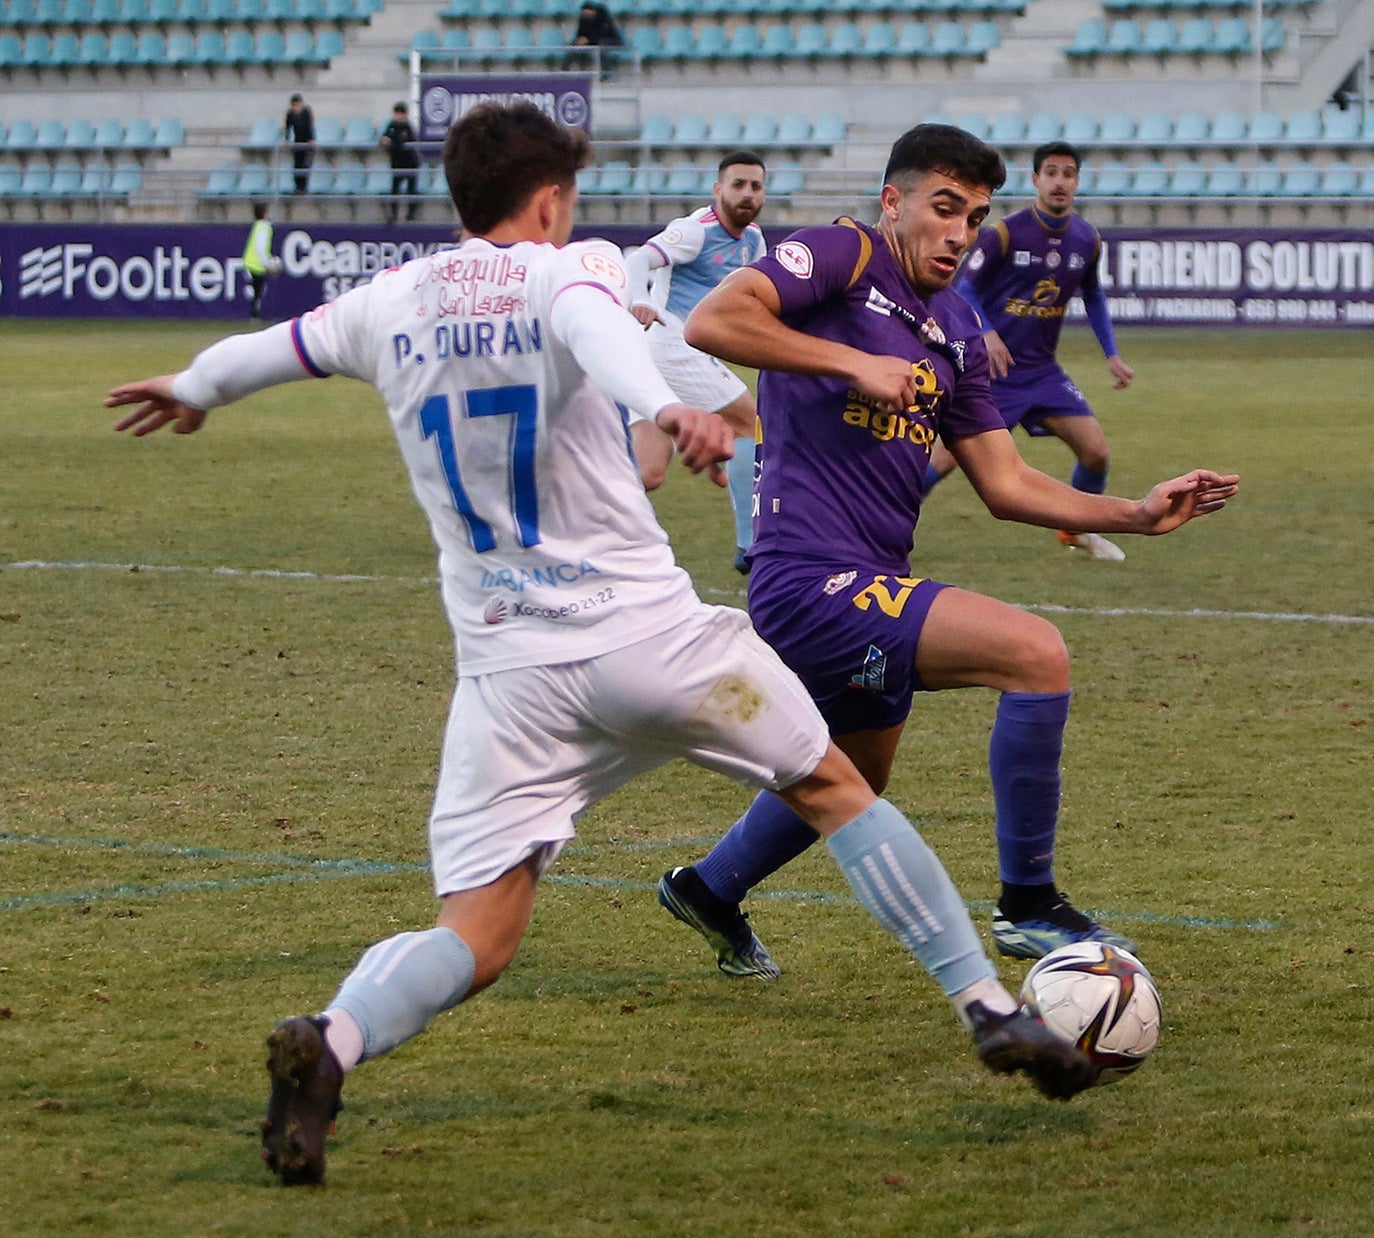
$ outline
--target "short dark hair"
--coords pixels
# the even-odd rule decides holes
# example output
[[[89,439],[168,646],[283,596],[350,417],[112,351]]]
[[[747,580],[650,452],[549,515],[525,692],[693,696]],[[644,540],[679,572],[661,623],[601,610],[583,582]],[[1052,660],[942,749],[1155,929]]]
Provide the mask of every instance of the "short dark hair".
[[[521,211],[536,191],[549,184],[572,187],[578,171],[589,163],[591,150],[586,132],[559,124],[534,105],[522,102],[507,106],[489,102],[476,105],[451,126],[445,139],[443,161],[446,180],[463,228],[480,236]]]
[[[999,153],[969,132],[954,126],[939,124],[919,124],[901,135],[893,145],[883,176],[883,184],[892,183],[894,179],[908,173],[942,172],[969,183],[984,186],[993,191],[1001,188],[1006,178],[1006,167]]]
[[[1082,162],[1081,155],[1077,148],[1065,141],[1054,141],[1040,145],[1034,151],[1032,157],[1033,172],[1038,174],[1045,159],[1052,156],[1063,156],[1071,158],[1074,162],[1076,170],[1081,168]]]
[[[766,164],[764,158],[754,150],[741,148],[726,154],[718,163],[718,173],[723,173],[726,168],[735,165],[758,165],[766,171]]]
[[[406,103],[398,101],[393,106],[393,112],[400,112],[405,113],[409,111]]]
[[[303,102],[303,96],[299,93],[295,93],[290,96],[289,102],[292,103]]]
[[[255,220],[266,219],[269,213],[269,208],[267,202],[257,201],[252,204],[252,213]]]

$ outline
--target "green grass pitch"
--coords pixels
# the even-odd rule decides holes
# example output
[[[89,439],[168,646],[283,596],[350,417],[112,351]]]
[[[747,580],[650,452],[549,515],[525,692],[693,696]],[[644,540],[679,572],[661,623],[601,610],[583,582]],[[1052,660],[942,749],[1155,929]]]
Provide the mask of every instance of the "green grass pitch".
[[[1122,332],[1136,387],[1116,394],[1086,330],[1066,337],[1065,361],[1099,411],[1114,448],[1112,491],[1131,495],[1194,465],[1242,472],[1243,492],[1230,509],[1162,540],[1124,539],[1125,565],[1082,563],[1043,531],[995,523],[956,477],[936,491],[918,534],[916,570],[1053,614],[1076,660],[1058,874],[1071,896],[1139,939],[1166,1006],[1161,1046],[1137,1076],[1059,1106],[981,1070],[936,988],[857,907],[823,855],[808,854],[762,889],[750,909],[785,974],[771,987],[720,977],[700,941],[657,909],[652,886],[666,866],[698,856],[748,801],[742,788],[682,765],[629,787],[589,814],[543,891],[523,952],[499,985],[350,1080],[325,1190],[282,1191],[256,1159],[266,1032],[281,1015],[319,1008],[367,943],[432,918],[423,829],[452,671],[429,543],[374,393],[342,380],[291,385],[219,413],[193,438],[116,436],[100,398],[114,382],[172,369],[225,328],[212,324],[10,323],[0,335],[4,477],[0,497],[0,1231],[15,1234],[366,1234],[1171,1235],[1368,1234],[1374,1209],[1374,1095],[1369,1082],[1374,875],[1370,849],[1374,376],[1367,333]],[[993,696],[966,691],[918,701],[890,792],[943,856],[985,931],[996,882],[985,753]],[[725,497],[678,470],[655,502],[706,600],[743,605]],[[1065,448],[1020,440],[1034,463],[1067,477]]]

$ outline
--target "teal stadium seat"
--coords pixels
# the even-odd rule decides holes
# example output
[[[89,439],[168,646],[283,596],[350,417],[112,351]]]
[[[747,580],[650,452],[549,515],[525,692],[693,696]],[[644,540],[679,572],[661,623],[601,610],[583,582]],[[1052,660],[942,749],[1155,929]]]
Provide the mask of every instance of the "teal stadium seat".
[[[1273,53],[1282,50],[1286,45],[1288,36],[1286,27],[1279,17],[1264,17],[1261,27],[1261,50],[1266,53]]]
[[[93,10],[93,0],[62,0],[60,8],[60,20],[63,25],[78,27],[85,25],[92,20]]]
[[[724,147],[740,145],[743,137],[744,125],[742,118],[735,113],[724,113],[716,116],[711,120],[707,135],[708,144]]]
[[[331,193],[335,176],[334,169],[326,165],[316,163],[310,168],[307,181],[307,192],[318,195]]]
[[[762,58],[772,60],[788,60],[795,54],[795,37],[790,26],[785,24],[776,24],[768,27],[765,32],[759,54]]]
[[[15,195],[22,198],[40,198],[46,196],[50,188],[52,175],[51,170],[44,164],[31,163],[25,166],[20,184]]]
[[[184,124],[179,118],[165,118],[157,121],[155,125],[154,140],[155,147],[165,151],[182,145],[184,141]]]
[[[1233,146],[1242,144],[1247,140],[1248,128],[1248,119],[1244,114],[1234,111],[1223,111],[1217,113],[1212,120],[1209,142],[1214,146]]]
[[[1227,55],[1238,55],[1252,50],[1251,31],[1245,19],[1237,17],[1227,17],[1218,21],[1211,47],[1214,52]]]
[[[730,38],[724,26],[717,23],[704,26],[693,42],[688,58],[701,61],[726,59],[730,54]]]
[[[121,0],[120,15],[121,22],[127,25],[138,25],[147,23],[149,16],[148,0]]]
[[[863,34],[857,23],[847,20],[836,25],[832,31],[828,44],[828,53],[831,57],[843,59],[861,57],[863,53]]]
[[[1166,196],[1169,188],[1169,173],[1164,167],[1152,165],[1135,168],[1132,174],[1130,189],[1131,196],[1154,198]]]
[[[1205,195],[1207,171],[1202,164],[1190,161],[1176,165],[1170,172],[1167,191],[1170,196],[1177,198],[1198,198]]]
[[[366,181],[366,169],[362,162],[357,160],[349,160],[338,166],[330,192],[337,196],[358,196],[364,192]]]
[[[1356,196],[1374,200],[1374,162],[1362,168]]]
[[[1079,22],[1073,41],[1064,48],[1066,54],[1072,57],[1089,58],[1105,53],[1107,45],[1106,24],[1103,19],[1091,18]]]
[[[31,120],[21,119],[11,122],[4,140],[4,149],[8,151],[17,151],[25,154],[37,146],[37,128]]]
[[[87,31],[81,36],[74,64],[80,67],[95,69],[106,63],[108,56],[108,43],[105,35],[98,31]]]
[[[995,22],[988,20],[980,20],[974,22],[967,30],[966,50],[967,54],[981,58],[1000,45],[1000,32]]]
[[[37,68],[45,67],[49,64],[51,53],[51,37],[43,33],[31,33],[24,36],[19,62],[22,67]]]
[[[80,163],[69,161],[61,161],[54,167],[47,195],[56,198],[68,198],[77,196],[80,190],[82,171]]]
[[[747,60],[759,58],[762,47],[762,37],[757,27],[749,23],[736,28],[727,41],[725,56],[730,59]]]
[[[225,35],[218,30],[207,30],[197,34],[192,63],[198,66],[210,68],[227,63]]]
[[[650,147],[667,145],[671,142],[673,126],[671,118],[664,115],[652,115],[644,118],[641,124],[639,139],[641,144]]]
[[[1248,128],[1247,139],[1252,145],[1273,146],[1281,144],[1284,138],[1285,123],[1283,117],[1277,111],[1265,110],[1256,113],[1252,116]]]
[[[966,34],[963,26],[959,22],[948,21],[937,24],[933,30],[929,55],[936,57],[953,57],[963,55],[966,51]]]
[[[1061,121],[1055,113],[1037,112],[1032,114],[1027,123],[1023,141],[1028,145],[1037,146],[1060,139],[1062,131]]]
[[[1162,147],[1170,145],[1173,140],[1173,120],[1164,113],[1147,113],[1139,118],[1135,138],[1136,145]]]
[[[112,171],[108,189],[109,196],[127,199],[131,195],[139,191],[142,186],[142,170],[137,163],[125,161],[116,164]]]
[[[138,36],[132,64],[144,67],[154,67],[165,62],[166,56],[166,37],[156,30],[143,30]]]
[[[1195,146],[1206,142],[1210,135],[1210,124],[1208,119],[1202,112],[1184,112],[1176,118],[1173,128],[1172,140],[1176,144]]]
[[[669,26],[664,32],[659,58],[681,61],[692,58],[695,53],[695,38],[691,27],[683,22]]]
[[[92,0],[90,22],[98,24],[108,32],[109,28],[119,23],[122,9],[121,0]]]
[[[809,61],[813,61],[828,54],[828,35],[824,26],[818,22],[807,22],[798,27],[792,56]]]
[[[1098,146],[1122,146],[1135,141],[1135,117],[1121,111],[1110,111],[1102,116],[1102,123],[1098,130]]]
[[[1320,192],[1322,196],[1340,198],[1356,197],[1359,190],[1359,173],[1355,166],[1349,163],[1335,163],[1324,168],[1320,175]]]
[[[96,145],[94,123],[86,120],[76,120],[69,123],[66,128],[62,145],[65,150],[85,151],[92,148]]]
[[[774,144],[778,133],[778,121],[772,114],[757,112],[745,116],[739,141],[743,147],[765,149]]]
[[[366,196],[374,196],[389,193],[391,186],[391,171],[389,166],[381,165],[368,166],[363,192]],[[581,184],[579,172],[579,189]]]
[[[982,140],[987,140],[990,132],[990,126],[986,117],[980,113],[962,113],[956,116],[939,119],[934,116],[929,116],[925,118],[926,123],[942,123],[951,124],[965,131]]]
[[[264,164],[256,163],[245,163],[239,167],[234,189],[235,196],[260,198],[270,196],[272,192],[272,178],[270,169]]]
[[[1240,169],[1229,165],[1209,168],[1206,179],[1205,196],[1212,198],[1232,198],[1242,196],[1245,191],[1244,176]]]
[[[1115,55],[1139,55],[1143,47],[1143,32],[1139,22],[1134,19],[1116,19],[1108,30],[1105,51]]]
[[[1211,22],[1207,18],[1195,17],[1184,21],[1178,35],[1178,52],[1190,55],[1202,55],[1211,49],[1214,36],[1214,30]]]
[[[176,31],[167,36],[165,63],[173,67],[186,67],[195,63],[195,36],[185,31]]]
[[[576,175],[576,183],[579,196],[594,195],[597,191],[597,185],[599,177],[599,170],[595,165],[580,168]],[[445,16],[453,16],[452,10],[454,6],[450,5],[450,10],[446,11]]]
[[[1064,121],[1061,135],[1064,141],[1077,145],[1088,145],[1096,141],[1099,131],[1098,119],[1094,114],[1083,112],[1076,112],[1068,115]]]
[[[323,30],[316,34],[313,63],[323,66],[327,65],[334,59],[342,55],[345,49],[344,35],[339,30]]]
[[[1094,188],[1094,196],[1103,197],[1125,197],[1130,191],[1132,174],[1130,168],[1119,162],[1106,162],[1097,168]]]
[[[677,145],[685,147],[706,145],[709,127],[704,117],[696,114],[685,114],[678,119],[674,127],[674,140]]]
[[[125,127],[121,144],[123,149],[129,151],[145,151],[155,148],[155,128],[151,121],[142,118],[129,121]]]
[[[862,55],[870,59],[882,59],[892,54],[896,44],[896,33],[891,23],[884,21],[877,21],[868,26],[864,33],[862,48]]]
[[[669,170],[663,190],[664,195],[685,198],[693,198],[709,193],[714,180],[714,175],[694,166],[686,164],[679,164]],[[709,174],[711,179],[702,183]]]
[[[315,124],[315,142],[318,150],[333,150],[343,146],[345,132],[343,123],[335,117],[328,116],[316,117]]]
[[[343,147],[353,150],[371,150],[378,146],[378,135],[377,126],[371,118],[363,117],[350,118],[345,127],[342,142]]]
[[[1284,135],[1288,144],[1298,146],[1312,146],[1320,144],[1322,137],[1322,121],[1319,113],[1311,111],[1300,111],[1292,114],[1287,118]]]
[[[1321,119],[1322,123],[1321,142],[1329,146],[1346,146],[1358,144],[1360,138],[1360,114],[1352,108],[1346,111],[1330,110],[1323,113]],[[1370,114],[1374,116],[1374,109],[1370,109]]]
[[[226,34],[224,64],[239,67],[252,63],[254,59],[254,46],[252,32],[245,30],[235,30]]]
[[[568,36],[559,27],[546,27],[537,34],[535,40],[535,50],[538,58],[543,64],[555,68],[561,66],[568,40]]]
[[[177,20],[182,23],[192,27],[209,23],[209,0],[177,0],[176,8]]]
[[[797,194],[803,189],[805,181],[805,172],[801,164],[796,162],[782,162],[770,170],[768,189],[769,194],[781,197]]]
[[[146,21],[164,27],[177,20],[178,0],[148,0]]]
[[[237,182],[238,170],[234,165],[219,165],[211,171],[204,186],[200,192],[200,197],[213,199],[234,196]]]
[[[1278,192],[1280,197],[1297,198],[1314,198],[1320,193],[1320,173],[1317,167],[1306,161],[1301,161],[1289,165],[1282,174]]]
[[[1276,164],[1271,161],[1262,161],[1251,169],[1248,176],[1248,189],[1254,195],[1264,197],[1276,196],[1280,191],[1282,183],[1282,173]]]
[[[650,62],[660,57],[663,51],[663,40],[662,35],[656,26],[639,26],[632,31],[630,37],[630,48],[632,53],[643,61]]]
[[[60,120],[50,118],[40,122],[32,146],[36,150],[55,151],[61,149],[65,140],[65,127]]]
[[[280,30],[266,30],[258,33],[254,39],[251,63],[269,67],[281,63],[285,58],[285,38]]]
[[[601,164],[601,172],[596,189],[597,195],[618,195],[628,193],[632,182],[632,171],[627,161],[612,160]]]
[[[1172,20],[1165,18],[1156,18],[1149,21],[1144,30],[1141,42],[1141,51],[1146,54],[1165,56],[1175,53],[1179,48],[1179,35]]]
[[[53,37],[48,62],[49,66],[60,68],[70,68],[78,63],[79,45],[79,36],[71,32],[64,32]]]
[[[832,112],[819,115],[813,123],[811,131],[811,141],[817,145],[831,147],[845,140],[847,132],[847,122],[841,114]]]
[[[247,140],[242,144],[245,150],[259,150],[270,149],[278,145],[283,139],[282,123],[274,118],[260,117],[254,121]]]
[[[654,196],[662,192],[667,180],[667,174],[660,165],[641,165],[635,169],[631,181],[630,194],[640,197],[647,196]]]
[[[19,167],[12,165],[0,165],[0,199],[7,199],[19,196],[19,192],[22,181],[22,171]]]
[[[103,195],[108,187],[110,178],[110,170],[102,161],[84,166],[77,191],[77,196],[88,199],[97,198]]]
[[[1032,171],[1028,165],[1017,165],[1007,167],[1007,179],[1000,193],[1008,197],[1024,197],[1033,196]]]
[[[0,33],[0,67],[8,68],[18,66],[22,63],[23,45],[21,37],[15,33]]]
[[[311,32],[304,30],[293,30],[287,34],[280,61],[298,66],[303,66],[313,62],[315,55],[315,39]]]
[[[1012,146],[1022,143],[1025,137],[1026,125],[1024,117],[1018,113],[1000,113],[993,117],[990,127],[988,141],[995,146]]]
[[[786,113],[779,119],[776,136],[777,145],[798,147],[809,144],[811,139],[811,120],[802,113]]]

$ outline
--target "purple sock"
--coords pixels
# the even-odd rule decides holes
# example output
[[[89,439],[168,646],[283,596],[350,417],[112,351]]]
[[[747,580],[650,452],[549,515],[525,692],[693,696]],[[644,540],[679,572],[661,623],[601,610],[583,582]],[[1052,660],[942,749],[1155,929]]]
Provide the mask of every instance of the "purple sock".
[[[775,794],[765,791],[760,793],[744,814],[706,856],[694,866],[708,888],[722,900],[740,903],[754,886],[806,850],[818,840],[819,835]]]
[[[1105,494],[1108,474],[1107,470],[1091,470],[1080,464],[1076,464],[1071,477],[1071,486],[1080,491],[1095,494]]]
[[[1049,694],[1008,692],[1001,695],[989,746],[989,766],[993,789],[1001,880],[1025,886],[1053,882],[1052,866],[1061,787],[1060,760],[1071,692]]]

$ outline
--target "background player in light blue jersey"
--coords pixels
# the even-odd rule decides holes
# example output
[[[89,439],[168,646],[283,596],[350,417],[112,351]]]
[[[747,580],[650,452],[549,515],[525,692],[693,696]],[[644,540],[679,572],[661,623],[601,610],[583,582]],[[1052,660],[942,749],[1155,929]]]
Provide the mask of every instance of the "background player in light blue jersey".
[[[1086,398],[1057,362],[1056,352],[1064,315],[1072,297],[1081,295],[1091,325],[1102,348],[1116,389],[1129,387],[1135,372],[1121,357],[1114,337],[1107,300],[1096,275],[1102,242],[1094,227],[1072,211],[1081,161],[1078,151],[1066,142],[1052,142],[1033,152],[1035,203],[982,231],[964,266],[956,289],[983,317],[995,400],[1009,430],[1019,424],[1032,436],[1055,435],[1067,444],[1078,460],[1070,481],[1075,488],[1095,495],[1106,491],[1110,454],[1107,439]],[[1060,530],[1060,543],[1097,560],[1120,561],[1126,556],[1120,548],[1098,533]],[[941,445],[934,450],[925,490],[957,466],[954,456]]]
[[[722,415],[736,432],[735,454],[726,469],[736,525],[736,569],[747,572],[745,554],[751,545],[756,407],[754,398],[736,374],[716,359],[685,343],[682,324],[695,305],[727,276],[764,255],[767,243],[755,221],[765,201],[765,167],[762,157],[750,150],[735,150],[721,159],[711,205],[675,220],[627,258],[626,267],[631,280],[632,312],[647,329],[655,361],[679,399]],[[660,483],[671,452],[671,440],[649,422],[636,422],[632,427],[635,449],[648,488]]]

